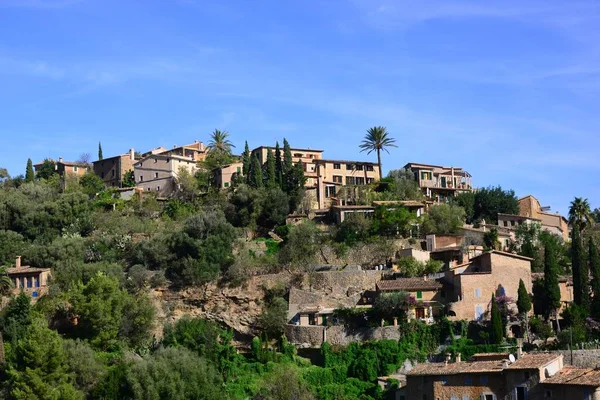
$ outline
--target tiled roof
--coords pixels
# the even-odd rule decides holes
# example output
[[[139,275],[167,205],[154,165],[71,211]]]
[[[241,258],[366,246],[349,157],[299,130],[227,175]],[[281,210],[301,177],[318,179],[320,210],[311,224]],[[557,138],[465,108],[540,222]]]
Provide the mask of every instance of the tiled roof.
[[[377,283],[377,289],[381,291],[409,290],[436,290],[442,288],[442,284],[434,280],[425,280],[422,278],[400,278],[393,280],[383,280]]]
[[[545,384],[570,385],[578,385],[600,387],[600,370],[569,367],[565,367],[555,375],[549,378],[544,381]]]
[[[23,266],[18,268],[14,267],[10,268],[7,268],[7,274],[11,275],[12,274],[36,273],[39,272],[50,271],[50,268],[35,268],[27,266]]]
[[[503,366],[503,361],[478,361],[474,362],[468,362],[448,363],[447,365],[444,363],[427,363],[418,365],[408,372],[407,373],[408,376],[417,376],[430,375],[428,376],[443,375],[468,374],[473,373],[487,373],[502,372]]]
[[[524,355],[513,363],[508,366],[508,369],[514,370],[523,369],[532,369],[544,367],[561,356],[553,353],[529,353]]]

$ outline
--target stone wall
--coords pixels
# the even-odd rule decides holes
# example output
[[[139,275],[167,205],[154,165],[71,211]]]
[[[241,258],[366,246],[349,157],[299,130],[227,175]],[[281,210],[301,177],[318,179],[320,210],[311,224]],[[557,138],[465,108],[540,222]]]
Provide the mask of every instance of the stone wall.
[[[287,325],[285,329],[286,336],[290,343],[294,344],[301,348],[318,348],[322,345],[324,338],[329,344],[345,346],[353,342],[362,342],[370,340],[381,340],[385,339],[400,340],[400,333],[398,327],[390,326],[385,327],[353,329],[349,330],[342,326],[332,326],[328,327],[322,326],[307,326]]]
[[[555,352],[564,355],[564,364],[584,368],[595,368],[600,366],[600,349],[590,349],[588,350],[573,350],[573,361],[571,364],[571,352],[568,350],[560,350]]]

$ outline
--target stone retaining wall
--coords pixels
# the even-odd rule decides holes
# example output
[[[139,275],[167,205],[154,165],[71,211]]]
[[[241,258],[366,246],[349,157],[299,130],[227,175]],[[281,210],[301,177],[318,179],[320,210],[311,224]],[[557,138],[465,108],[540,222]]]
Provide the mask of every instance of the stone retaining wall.
[[[371,340],[381,340],[386,339],[399,340],[400,338],[398,327],[390,326],[385,327],[353,329],[349,330],[342,326],[332,326],[328,327],[322,326],[307,326],[287,325],[285,329],[286,336],[290,343],[294,344],[301,348],[319,348],[325,339],[329,344],[346,346],[353,342],[361,342]]]
[[[554,351],[557,353],[561,353],[564,357],[564,365],[572,365],[576,367],[587,368],[595,368],[600,365],[600,349],[590,349],[588,350],[573,350],[573,361],[571,364],[571,352],[568,350],[564,350]]]

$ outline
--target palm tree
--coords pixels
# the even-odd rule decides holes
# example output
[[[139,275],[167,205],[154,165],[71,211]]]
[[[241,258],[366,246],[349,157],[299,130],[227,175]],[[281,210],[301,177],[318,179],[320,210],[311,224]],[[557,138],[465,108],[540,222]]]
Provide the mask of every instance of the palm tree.
[[[227,131],[220,131],[219,129],[215,129],[211,135],[211,139],[208,145],[209,150],[215,150],[226,153],[231,153],[231,148],[235,148],[235,147],[228,138],[229,134]]]
[[[591,223],[593,219],[588,199],[584,199],[577,196],[571,203],[569,211],[569,224],[577,229],[581,232]]]
[[[382,174],[381,151],[382,149],[389,153],[388,147],[397,147],[395,143],[395,139],[389,136],[386,128],[382,126],[376,126],[367,130],[367,134],[362,142],[359,146],[361,148],[361,152],[368,151],[367,155],[374,151],[377,151],[378,164],[380,179],[384,176]]]
[[[3,296],[8,295],[13,287],[13,285],[12,281],[8,275],[6,267],[1,267],[0,265],[0,296]]]

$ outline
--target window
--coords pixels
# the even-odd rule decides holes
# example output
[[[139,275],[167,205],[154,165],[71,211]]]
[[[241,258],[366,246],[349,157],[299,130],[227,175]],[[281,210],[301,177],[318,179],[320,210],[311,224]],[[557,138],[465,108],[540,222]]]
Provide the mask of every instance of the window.
[[[73,167],[74,172],[78,172],[78,167],[76,166]]]
[[[421,299],[422,297],[422,291],[417,291],[416,295],[417,299]]]
[[[429,171],[421,171],[421,180],[431,180],[432,178],[432,173]]]
[[[470,396],[468,395],[462,395],[462,400],[470,400]]]
[[[454,395],[451,395],[450,400],[459,400],[458,396]]]
[[[503,221],[504,228],[505,227],[509,226],[508,225],[508,221],[504,220],[506,221]]]
[[[154,163],[157,163],[158,160],[157,159],[153,159]]]
[[[26,278],[22,277],[20,279],[20,287],[24,288],[25,286],[25,279]]]
[[[363,165],[361,164],[356,164],[356,170],[359,171],[363,171]]]
[[[229,182],[224,182],[223,185],[225,188],[229,187]]]
[[[480,288],[476,288],[475,291],[475,298],[480,298],[481,296],[481,290]]]
[[[341,169],[341,164],[339,163],[334,163],[333,165],[333,169]]]
[[[425,317],[425,309],[421,307],[422,308],[416,308],[415,311],[415,317],[418,319],[424,319]]]
[[[35,287],[38,288],[40,287],[40,278],[39,276],[35,278]]]
[[[325,189],[325,197],[327,198],[334,197],[336,194],[336,187],[334,186],[326,186]]]
[[[294,153],[294,157],[302,158],[304,155],[301,153]]]
[[[143,182],[143,177],[144,176],[140,175],[139,180],[141,182]]]
[[[342,181],[342,176],[337,175],[333,175],[333,182],[336,183],[340,183],[341,185]]]
[[[374,169],[373,165],[367,165],[366,168],[367,171],[374,171]]]
[[[349,163],[346,164],[346,169],[348,170],[352,170],[353,168],[353,164]]]
[[[346,185],[354,185],[355,183],[355,178],[351,176],[347,177],[346,178]]]
[[[32,288],[32,283],[33,277],[30,277],[27,281],[27,288]]]
[[[489,384],[488,383],[488,377],[486,375],[482,375],[481,377],[480,375],[480,384],[485,385]]]
[[[511,222],[511,226],[513,226],[513,228],[516,224],[516,221],[512,220]]]
[[[481,305],[477,305],[475,309],[475,318],[476,320],[480,320],[483,316],[483,308]]]
[[[369,184],[373,183],[375,179],[373,178],[367,178],[366,181],[367,184]]]
[[[157,186],[156,189],[158,191],[160,191],[160,186]]]
[[[490,393],[483,393],[481,397],[482,400],[496,400],[496,396],[494,394]]]
[[[363,177],[356,177],[355,179],[356,185],[364,185],[365,183],[365,178]]]
[[[157,172],[155,172],[155,178],[157,179],[159,177],[159,173]]]

